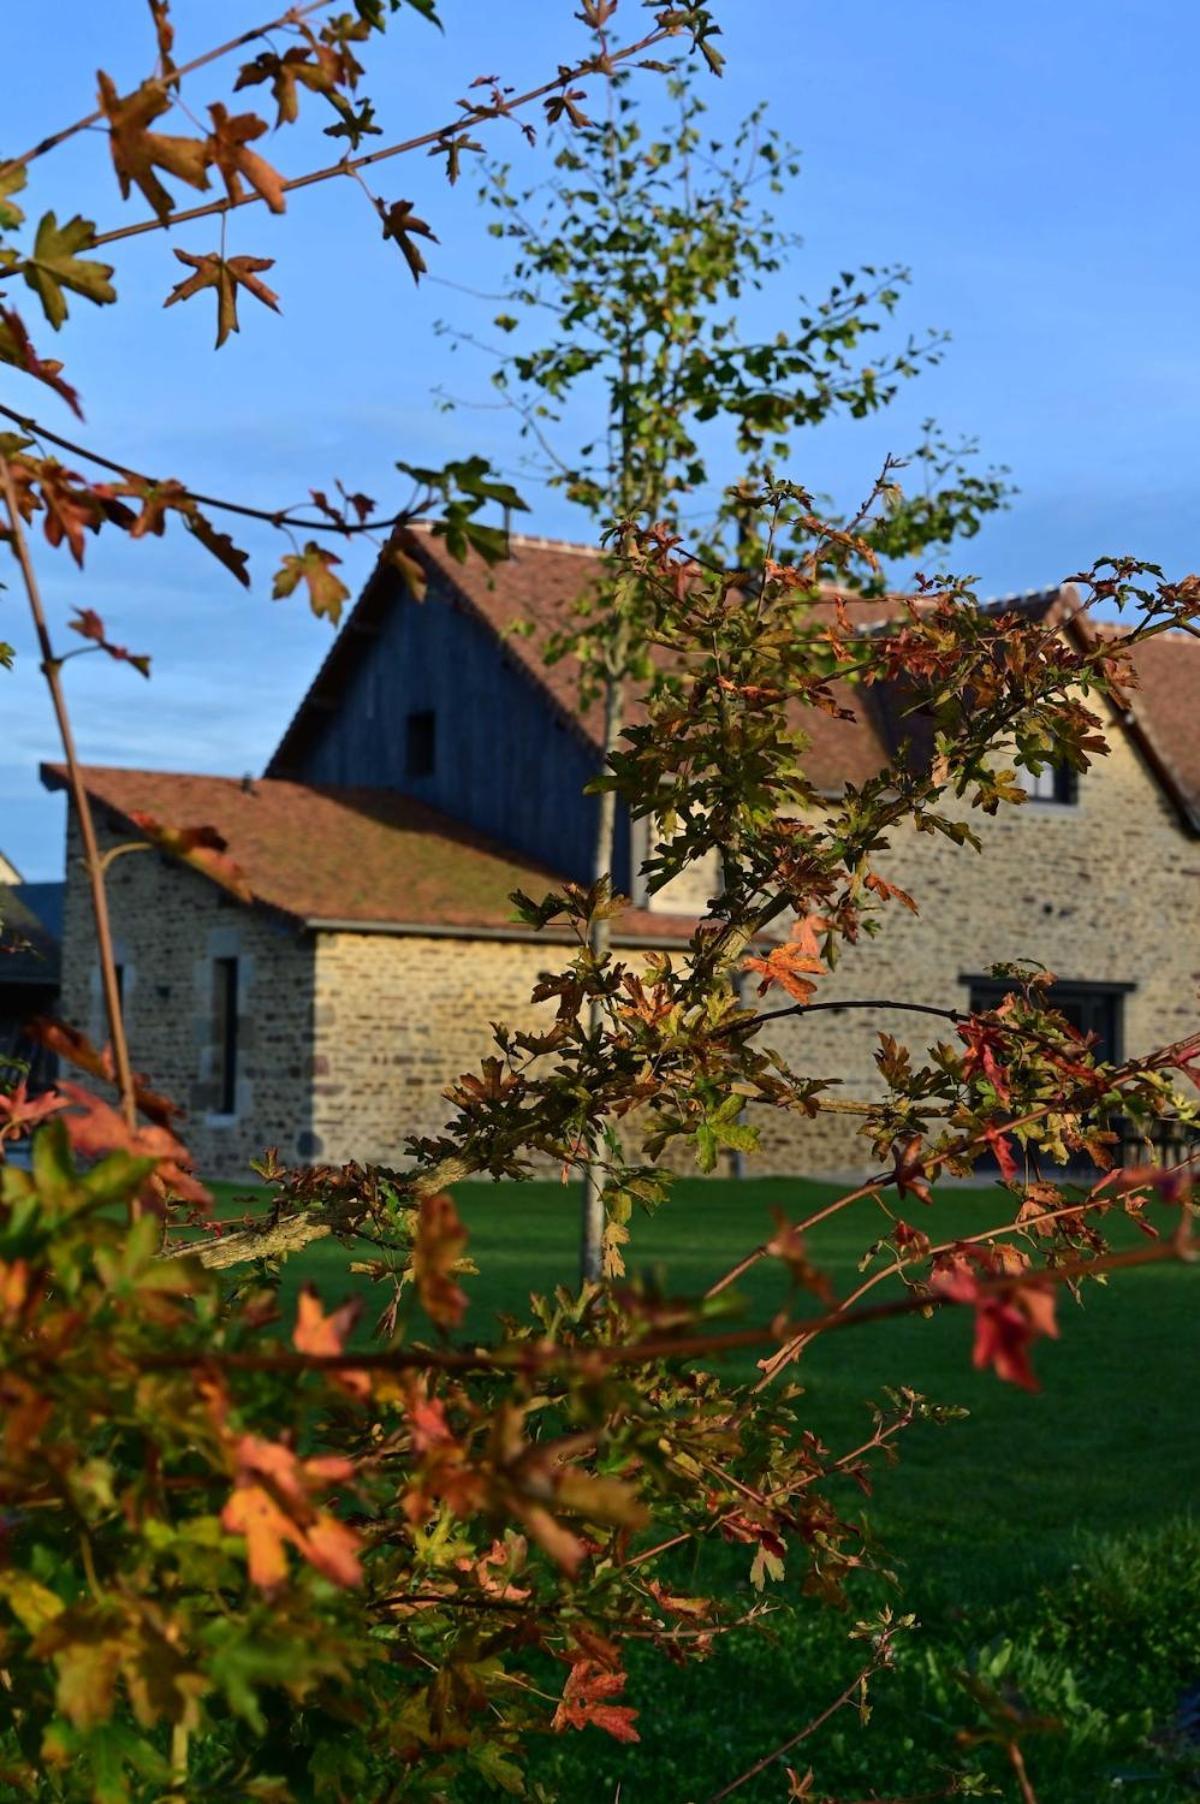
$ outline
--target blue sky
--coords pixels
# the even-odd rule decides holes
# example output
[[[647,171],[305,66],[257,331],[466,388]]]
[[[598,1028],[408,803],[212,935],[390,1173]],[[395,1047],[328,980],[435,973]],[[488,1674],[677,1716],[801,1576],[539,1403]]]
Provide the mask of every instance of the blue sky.
[[[1133,552],[1180,574],[1198,564],[1200,225],[1195,201],[1200,130],[1192,89],[1200,41],[1200,12],[1190,0],[1016,0],[1004,10],[943,1],[714,0],[725,27],[726,79],[707,85],[717,131],[761,100],[802,154],[804,173],[779,206],[805,246],[762,315],[787,322],[796,291],[819,295],[839,268],[899,261],[914,272],[901,324],[946,327],[954,339],[943,366],[908,386],[896,407],[869,423],[830,426],[802,441],[793,476],[848,501],[866,487],[883,453],[912,446],[928,413],[952,434],[975,434],[1021,489],[1013,508],[950,557],[990,594],[1051,584],[1103,553]],[[86,427],[12,371],[0,383],[8,402],[134,466],[275,507],[339,477],[384,501],[403,499],[394,460],[438,462],[477,449],[514,474],[519,453],[506,417],[493,411],[442,413],[430,401],[437,383],[485,400],[487,368],[433,333],[438,319],[478,330],[491,310],[445,283],[494,288],[504,268],[468,174],[453,192],[431,160],[397,158],[375,177],[385,199],[409,198],[440,235],[418,292],[358,190],[339,181],[298,195],[280,222],[254,207],[230,220],[228,251],[275,257],[282,318],[245,302],[242,332],[215,355],[207,297],[164,312],[161,303],[180,273],[170,248],[216,249],[211,221],[115,246],[120,307],[98,311],[79,301],[55,344],[26,290],[20,304],[43,355],[58,354],[84,395]],[[271,535],[247,532],[256,582],[248,594],[179,533],[139,546],[114,535],[90,545],[84,573],[38,543],[37,559],[59,636],[73,604],[98,608],[115,638],[154,657],[152,682],[96,657],[67,666],[81,752],[90,761],[239,774],[260,769],[328,646],[329,630],[298,601],[270,601]],[[441,124],[478,73],[530,86],[583,48],[574,0],[441,0],[445,36],[404,15],[373,50],[367,85],[389,139]],[[143,0],[63,0],[55,7],[23,7],[6,25],[5,149],[22,148],[89,107],[100,65],[127,89],[150,68],[152,52]],[[62,802],[41,792],[35,767],[58,749],[18,590],[0,595],[0,635],[18,648],[17,670],[1,677],[5,730],[0,746],[0,845],[31,878],[61,872]],[[84,212],[105,227],[140,216],[140,201],[120,202],[101,134],[89,133],[34,165],[28,211]],[[270,14],[272,0],[174,0],[181,59]],[[263,146],[289,175],[330,159],[330,141],[302,128]],[[571,537],[580,528],[568,505],[529,484],[533,530]],[[487,143],[535,181],[546,166],[511,127],[491,126]],[[196,107],[227,95],[233,59],[192,77],[184,92]],[[626,36],[642,30],[641,8],[621,0]],[[363,546],[343,572],[356,587],[371,553]]]

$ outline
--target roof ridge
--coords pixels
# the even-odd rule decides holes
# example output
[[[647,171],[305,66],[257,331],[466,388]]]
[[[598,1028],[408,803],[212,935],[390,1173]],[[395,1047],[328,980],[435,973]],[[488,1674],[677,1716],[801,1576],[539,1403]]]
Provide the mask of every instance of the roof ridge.
[[[602,555],[600,548],[580,542],[545,535],[519,532],[510,530],[506,536],[510,545],[524,546],[533,549],[558,551],[585,557],[597,557]],[[433,536],[435,524],[432,520],[418,519],[405,522],[407,530],[418,531]]]

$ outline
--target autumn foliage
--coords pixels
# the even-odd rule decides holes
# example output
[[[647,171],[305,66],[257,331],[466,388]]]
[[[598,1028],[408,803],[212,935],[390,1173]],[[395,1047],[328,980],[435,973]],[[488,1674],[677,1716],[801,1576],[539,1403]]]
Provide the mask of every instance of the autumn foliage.
[[[713,1171],[724,1148],[752,1159],[767,1110],[814,1116],[837,1105],[837,1073],[794,1069],[773,1041],[771,1022],[817,1007],[822,980],[890,912],[923,906],[886,877],[888,838],[904,825],[972,850],[976,819],[1023,803],[1016,771],[1103,757],[1108,713],[1134,682],[1130,655],[1147,637],[1200,620],[1200,586],[1126,561],[1081,574],[1082,598],[1119,607],[1125,629],[1100,636],[982,607],[966,584],[924,581],[884,632],[856,630],[855,600],[879,579],[877,523],[896,473],[886,469],[855,522],[825,522],[801,487],[767,480],[740,499],[750,531],[737,559],[714,567],[656,521],[615,521],[607,545],[654,652],[644,706],[597,782],[652,825],[651,887],[718,855],[724,879],[685,950],[631,960],[598,946],[593,927],[625,906],[606,881],[512,901],[527,927],[549,928],[538,1032],[496,1027],[493,1046],[450,1087],[445,1131],[410,1141],[405,1168],[284,1169],[266,1148],[257,1172],[271,1199],[262,1218],[238,1228],[215,1221],[177,1109],[119,1058],[119,1008],[105,1048],[52,1021],[34,1031],[77,1075],[36,1096],[18,1079],[0,1095],[0,1787],[39,1799],[475,1797],[481,1789],[548,1799],[532,1758],[549,1736],[604,1736],[636,1749],[644,1712],[629,1671],[633,1645],[682,1670],[735,1630],[766,1630],[773,1597],[804,1595],[843,1609],[884,1557],[864,1529],[859,1500],[913,1425],[954,1416],[897,1379],[849,1446],[825,1445],[794,1375],[815,1339],[951,1310],[972,1326],[962,1354],[1011,1384],[1037,1385],[1037,1343],[1064,1331],[1059,1301],[1125,1269],[1195,1255],[1189,1165],[1121,1164],[1124,1141],[1196,1121],[1200,1034],[1115,1066],[1054,1009],[1049,972],[1004,968],[1005,1000],[973,1015],[943,1010],[932,1048],[878,1039],[879,1096],[857,1105],[867,1179],[807,1220],[781,1214],[699,1298],[626,1266],[638,1213],[672,1205],[673,1171]],[[492,1331],[466,1325],[473,1266],[453,1187],[469,1177],[521,1178],[551,1162],[565,1178],[599,1172],[605,1217],[603,1281],[536,1297]],[[205,126],[176,132],[174,38],[165,0],[153,0],[158,72],[128,96],[102,75],[99,116],[122,195],[143,197],[151,230],[173,218],[177,185],[278,212],[292,189],[259,150],[268,122],[213,103]],[[93,532],[185,529],[243,581],[246,559],[183,484],[64,467],[25,423],[0,446],[9,504],[4,528],[38,616],[28,537],[82,564]],[[351,151],[372,128],[357,50],[385,21],[384,5],[365,1],[318,26],[296,9],[238,73],[235,92],[269,90],[282,125],[315,99]],[[884,770],[830,800],[805,777],[806,720],[838,711],[836,678],[863,688],[903,679],[923,733]],[[47,215],[0,275],[23,276],[57,329],[73,294],[106,305],[114,271],[89,254],[123,235]],[[477,516],[506,490],[469,458],[442,471],[408,469],[453,546],[498,555],[504,536]],[[335,1237],[378,1300],[376,1319],[310,1288],[280,1304],[281,1263],[311,1240]],[[201,252],[171,300],[215,291],[220,340],[235,328],[239,288],[262,300],[265,261]],[[244,896],[244,881],[209,828],[141,817],[140,842]],[[969,1239],[938,1237],[939,1180],[970,1174],[985,1154],[998,1164],[992,1220]],[[315,536],[285,553],[274,587],[335,618],[345,596],[333,556]],[[867,1221],[858,1283],[840,1295],[822,1265],[820,1222],[859,1204]],[[863,1667],[823,1715],[858,1705],[912,1620],[886,1611],[857,1624]],[[389,529],[366,496],[317,490],[303,532]],[[719,61],[706,9],[661,7],[631,56],[671,38]],[[457,124],[429,135],[452,169],[478,127],[517,108],[492,82]],[[0,315],[0,359],[73,401],[9,308]],[[688,1588],[688,1558],[716,1540],[733,1552],[748,1590]],[[578,125],[580,79],[611,72],[608,48],[548,83],[551,119]],[[415,278],[433,234],[404,202],[377,211]],[[75,610],[83,645],[143,670],[90,608]],[[29,154],[0,168],[0,224],[15,231]],[[752,1266],[771,1274],[772,1309],[750,1314],[737,1283]],[[604,32],[612,0],[584,0],[587,22]],[[753,1774],[808,1736],[794,1724]],[[817,1798],[812,1774],[791,1769],[791,1796]],[[1111,1225],[1129,1221],[1138,1244],[1110,1245]],[[732,1377],[727,1355],[750,1353],[752,1377]],[[1004,1744],[1023,1773],[1019,1726]],[[956,1790],[976,1784],[968,1748]]]

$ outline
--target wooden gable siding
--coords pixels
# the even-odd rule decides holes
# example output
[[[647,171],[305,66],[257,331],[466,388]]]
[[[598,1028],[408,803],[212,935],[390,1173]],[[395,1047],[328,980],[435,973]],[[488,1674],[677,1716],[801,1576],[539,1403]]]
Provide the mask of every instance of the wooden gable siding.
[[[596,770],[596,754],[546,691],[529,679],[494,634],[434,582],[424,602],[414,602],[391,577],[390,605],[380,610],[325,719],[288,758],[287,775],[306,783],[389,788],[413,796],[563,874],[586,882],[591,868],[596,802],[580,793]],[[436,717],[434,770],[427,776],[410,776],[407,762],[408,716],[430,710]],[[628,825],[621,821],[614,880],[628,891],[630,876]]]

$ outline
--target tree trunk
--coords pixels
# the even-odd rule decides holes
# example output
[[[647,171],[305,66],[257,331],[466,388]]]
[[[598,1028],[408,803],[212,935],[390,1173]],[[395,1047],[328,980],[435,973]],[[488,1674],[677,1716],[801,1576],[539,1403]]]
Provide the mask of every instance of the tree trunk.
[[[605,1219],[603,1199],[604,1163],[593,1149],[586,1163],[583,1186],[580,1255],[581,1282],[598,1282],[601,1276],[602,1248]],[[595,883],[612,874],[615,847],[616,795],[611,789],[600,793],[592,865],[592,879]],[[615,750],[621,736],[625,685],[622,677],[610,676],[604,688],[604,728],[601,770],[606,769],[610,753]],[[597,963],[607,955],[611,940],[611,919],[593,919],[589,934],[589,949]],[[604,1024],[604,1006],[599,998],[593,998],[589,1012],[589,1035],[598,1035]],[[624,661],[623,633],[614,660],[619,669]]]

